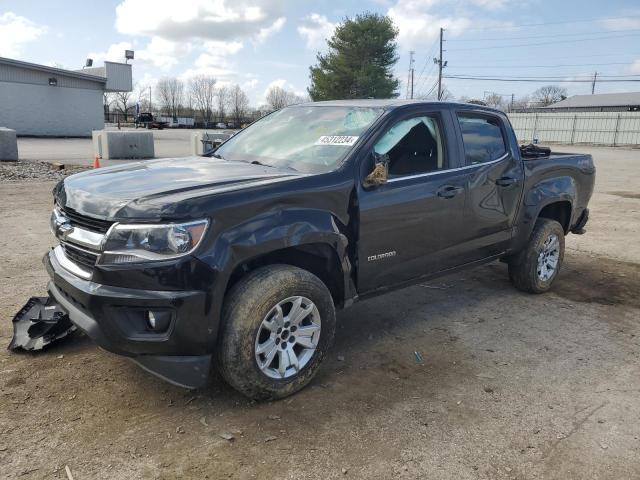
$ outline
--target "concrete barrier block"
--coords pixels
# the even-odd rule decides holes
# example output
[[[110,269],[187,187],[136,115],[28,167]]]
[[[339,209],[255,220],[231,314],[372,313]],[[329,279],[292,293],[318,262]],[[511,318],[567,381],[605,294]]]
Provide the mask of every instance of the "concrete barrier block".
[[[92,131],[94,155],[98,155],[104,159],[136,159],[153,158],[155,154],[154,149],[154,141],[153,132],[112,131],[106,130]]]
[[[212,145],[220,145],[234,134],[231,133],[215,131],[213,132],[198,132],[193,134],[192,138],[191,151],[192,155],[202,156]],[[206,144],[206,150],[204,149]]]
[[[16,131],[11,129],[5,128],[0,128],[0,161],[18,161],[18,151],[17,142]]]

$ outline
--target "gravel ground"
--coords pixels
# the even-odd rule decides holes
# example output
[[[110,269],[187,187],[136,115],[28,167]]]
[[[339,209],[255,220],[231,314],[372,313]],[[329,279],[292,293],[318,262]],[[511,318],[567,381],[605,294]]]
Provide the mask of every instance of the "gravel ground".
[[[36,181],[53,180],[59,180],[64,178],[69,175],[81,172],[89,169],[89,167],[74,165],[65,165],[63,169],[57,168],[56,166],[46,162],[23,160],[16,162],[0,162],[0,182],[13,181],[19,181],[32,180]]]
[[[640,479],[640,287],[640,200],[637,195],[640,151],[566,147],[593,152],[599,170],[596,191],[591,203],[592,217],[586,236],[568,236],[565,265],[552,292],[539,296],[523,294],[510,287],[504,264],[493,264],[363,302],[339,314],[336,343],[311,387],[284,401],[256,405],[213,378],[207,389],[191,392],[162,383],[127,360],[97,349],[87,338],[78,334],[38,354],[0,353],[0,477],[25,479],[66,478],[65,464],[77,479],[185,478],[356,479]],[[29,296],[44,294],[47,277],[39,259],[53,242],[47,228],[53,182],[0,182],[0,343],[10,343],[11,317]]]

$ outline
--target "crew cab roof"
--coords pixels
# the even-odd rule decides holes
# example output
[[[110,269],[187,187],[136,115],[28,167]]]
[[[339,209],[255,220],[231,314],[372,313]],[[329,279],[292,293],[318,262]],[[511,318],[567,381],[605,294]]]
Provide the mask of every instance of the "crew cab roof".
[[[455,102],[447,102],[432,100],[406,99],[346,99],[344,100],[337,100],[313,102],[308,102],[291,106],[324,106],[347,107],[356,107],[383,108],[388,110],[410,105],[436,105],[448,107],[464,107],[485,110],[493,112],[499,112],[501,111],[488,107],[474,104],[470,104]]]

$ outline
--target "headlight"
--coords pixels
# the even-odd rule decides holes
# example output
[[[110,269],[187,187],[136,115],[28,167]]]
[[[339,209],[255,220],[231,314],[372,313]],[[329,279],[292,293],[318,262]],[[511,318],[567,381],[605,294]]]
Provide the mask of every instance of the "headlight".
[[[201,220],[191,222],[176,224],[153,225],[135,224],[117,224],[111,228],[105,241],[100,263],[105,264],[116,264],[151,261],[160,261],[179,257],[190,253],[196,248],[203,238],[208,225],[208,220]]]

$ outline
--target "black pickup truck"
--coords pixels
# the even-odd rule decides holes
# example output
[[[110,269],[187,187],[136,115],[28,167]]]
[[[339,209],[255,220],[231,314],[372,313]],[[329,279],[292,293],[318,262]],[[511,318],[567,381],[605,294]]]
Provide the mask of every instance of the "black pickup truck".
[[[350,306],[352,302],[461,269],[500,259],[508,264],[510,278],[517,289],[538,294],[549,290],[563,262],[565,234],[583,233],[596,172],[590,155],[552,153],[536,148],[521,149],[504,113],[475,105],[418,101],[362,100],[312,103],[288,107],[264,117],[222,144],[210,156],[140,162],[82,173],[68,177],[54,188],[55,205],[50,224],[60,244],[43,257],[50,276],[49,293],[75,324],[106,350],[133,358],[142,367],[171,382],[192,388],[204,385],[213,364],[234,388],[255,399],[281,398],[303,388],[315,374],[335,335],[336,310]]]

